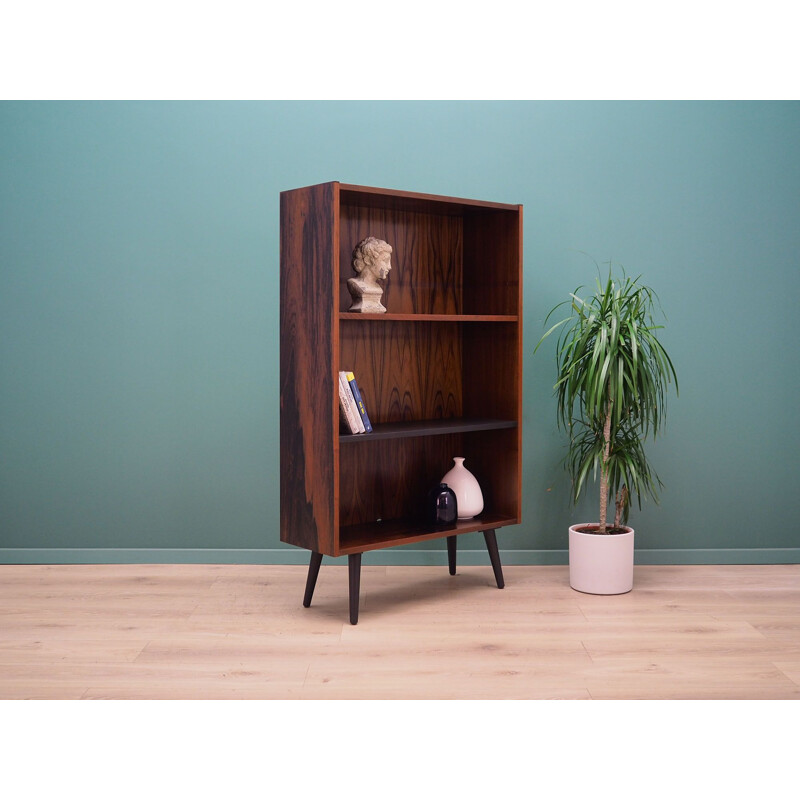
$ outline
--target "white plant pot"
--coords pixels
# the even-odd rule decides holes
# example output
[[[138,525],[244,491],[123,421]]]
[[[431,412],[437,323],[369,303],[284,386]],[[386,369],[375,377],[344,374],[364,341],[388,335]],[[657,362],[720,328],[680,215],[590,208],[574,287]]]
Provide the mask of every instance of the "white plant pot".
[[[583,523],[569,527],[569,564],[570,586],[577,591],[593,594],[608,595],[628,593],[633,586],[634,548],[634,529],[627,527],[625,533],[615,534],[580,533],[577,529],[593,525],[597,523]]]
[[[483,510],[484,502],[481,488],[475,476],[463,466],[464,457],[454,457],[455,466],[442,477],[441,483],[446,483],[456,494],[458,519],[471,519]]]

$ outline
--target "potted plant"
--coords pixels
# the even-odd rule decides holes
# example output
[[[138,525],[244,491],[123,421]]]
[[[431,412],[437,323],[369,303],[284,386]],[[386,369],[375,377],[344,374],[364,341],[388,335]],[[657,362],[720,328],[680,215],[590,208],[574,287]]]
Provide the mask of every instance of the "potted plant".
[[[640,508],[643,495],[658,501],[658,489],[663,485],[645,456],[644,442],[664,428],[667,388],[674,379],[677,394],[677,376],[670,358],[656,336],[662,326],[655,324],[653,312],[661,307],[654,291],[622,273],[621,279],[614,278],[610,264],[608,278],[603,284],[598,277],[595,293],[584,300],[579,296],[582,286],[549,312],[544,325],[559,308],[570,304],[571,314],[548,329],[537,344],[534,354],[548,336],[559,330],[556,348],[557,372],[556,393],[558,426],[569,434],[569,444],[565,464],[572,481],[572,502],[576,503],[589,482],[599,480],[599,521],[570,526],[569,534],[570,585],[576,590],[596,594],[618,594],[630,591],[633,584],[633,529],[627,525],[631,501],[635,497]],[[608,521],[609,496],[614,496],[614,520]]]

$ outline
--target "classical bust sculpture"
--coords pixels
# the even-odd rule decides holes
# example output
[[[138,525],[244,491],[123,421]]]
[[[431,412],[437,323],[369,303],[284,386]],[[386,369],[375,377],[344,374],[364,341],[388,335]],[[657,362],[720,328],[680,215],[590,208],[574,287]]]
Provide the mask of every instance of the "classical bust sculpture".
[[[381,303],[383,289],[377,281],[386,279],[391,268],[391,260],[392,247],[385,241],[369,236],[357,244],[353,252],[352,265],[358,276],[347,281],[347,285],[353,301],[348,311],[364,313],[385,313],[386,309]]]

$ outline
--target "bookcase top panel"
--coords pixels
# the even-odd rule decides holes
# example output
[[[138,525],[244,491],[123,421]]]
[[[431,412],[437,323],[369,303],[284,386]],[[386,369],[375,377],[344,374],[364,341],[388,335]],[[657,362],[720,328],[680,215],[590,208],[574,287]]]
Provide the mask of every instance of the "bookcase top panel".
[[[472,211],[505,211],[518,213],[521,206],[515,205],[436,195],[339,183],[341,205],[363,206],[429,213],[460,215]]]

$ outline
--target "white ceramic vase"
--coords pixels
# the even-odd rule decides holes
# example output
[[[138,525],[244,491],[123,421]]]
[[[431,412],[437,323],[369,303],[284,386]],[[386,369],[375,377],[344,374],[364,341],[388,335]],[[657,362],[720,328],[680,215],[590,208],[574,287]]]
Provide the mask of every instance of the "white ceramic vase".
[[[473,518],[483,510],[484,505],[482,492],[479,483],[473,474],[463,466],[464,457],[454,457],[455,466],[442,477],[441,482],[446,484],[452,489],[456,496],[457,502],[458,519],[464,520]]]
[[[569,527],[569,566],[570,586],[577,591],[593,594],[610,595],[630,592],[633,586],[634,556],[634,530],[628,526],[625,533],[615,534],[582,533],[577,529],[589,526],[589,522]]]

